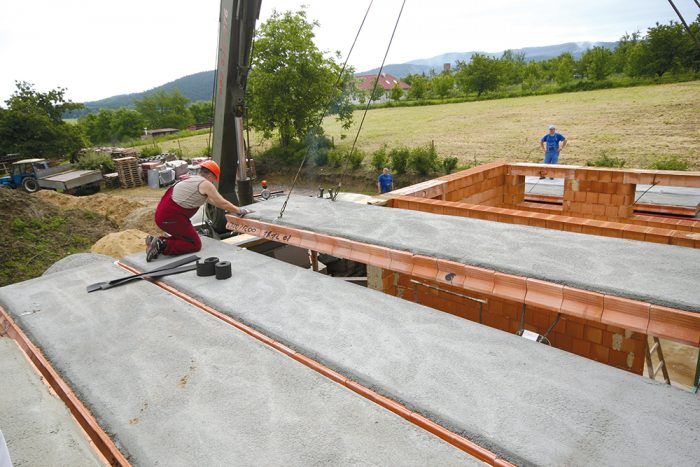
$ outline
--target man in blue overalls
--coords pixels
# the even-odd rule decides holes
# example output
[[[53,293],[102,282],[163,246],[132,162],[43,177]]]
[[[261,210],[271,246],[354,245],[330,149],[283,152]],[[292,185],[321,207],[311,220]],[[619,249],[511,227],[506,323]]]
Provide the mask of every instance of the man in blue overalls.
[[[549,133],[542,137],[540,141],[540,146],[544,153],[544,164],[557,164],[560,152],[567,145],[567,141],[565,137],[559,133],[557,133],[554,125],[549,125]],[[563,142],[561,146],[560,148],[560,142]],[[543,175],[540,179],[544,179]]]
[[[389,172],[389,168],[384,168],[383,173],[379,175],[377,184],[378,190],[380,194],[386,193],[391,191],[394,189],[393,178]]]

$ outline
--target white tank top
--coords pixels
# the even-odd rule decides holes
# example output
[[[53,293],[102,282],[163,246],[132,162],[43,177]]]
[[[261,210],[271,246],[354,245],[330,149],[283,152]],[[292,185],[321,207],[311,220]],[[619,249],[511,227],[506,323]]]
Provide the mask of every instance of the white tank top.
[[[172,198],[175,203],[182,207],[187,209],[198,208],[206,202],[207,196],[200,193],[199,188],[200,184],[206,180],[202,177],[198,175],[194,175],[184,180],[180,181],[174,185],[172,193]]]

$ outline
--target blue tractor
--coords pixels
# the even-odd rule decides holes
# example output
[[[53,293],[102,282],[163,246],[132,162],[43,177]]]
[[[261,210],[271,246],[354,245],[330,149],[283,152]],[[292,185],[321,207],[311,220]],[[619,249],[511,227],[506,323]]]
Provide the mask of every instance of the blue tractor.
[[[32,193],[38,191],[40,187],[37,179],[36,170],[48,169],[48,162],[44,159],[25,159],[13,163],[10,167],[10,175],[0,177],[0,186],[7,187],[15,189],[20,188],[27,192]]]

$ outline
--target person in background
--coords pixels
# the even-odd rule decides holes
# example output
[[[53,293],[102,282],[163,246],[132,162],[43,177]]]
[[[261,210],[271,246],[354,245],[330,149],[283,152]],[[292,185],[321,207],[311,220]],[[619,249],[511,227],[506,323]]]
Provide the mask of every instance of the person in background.
[[[242,217],[253,211],[243,208],[239,208],[222,197],[212,182],[219,181],[220,169],[216,162],[210,160],[203,162],[200,166],[199,175],[192,176],[175,184],[166,191],[156,208],[155,221],[158,227],[170,235],[157,237],[149,235],[146,239],[147,253],[146,260],[150,262],[161,254],[168,256],[195,252],[201,250],[201,241],[197,232],[191,223],[190,219],[205,202]]]
[[[390,173],[388,168],[384,168],[382,174],[379,175],[377,184],[378,190],[380,194],[386,193],[391,191],[394,189],[393,178]]]
[[[544,153],[544,164],[557,164],[560,152],[566,147],[567,141],[565,137],[559,133],[556,132],[556,128],[554,125],[550,125],[548,134],[543,136],[540,141],[540,146]],[[544,179],[545,177],[541,175],[540,179]]]

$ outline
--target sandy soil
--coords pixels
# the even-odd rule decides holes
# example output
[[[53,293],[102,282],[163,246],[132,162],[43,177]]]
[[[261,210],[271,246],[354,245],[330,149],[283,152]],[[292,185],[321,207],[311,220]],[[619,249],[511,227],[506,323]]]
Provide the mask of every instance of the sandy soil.
[[[90,251],[93,253],[98,253],[110,256],[119,259],[131,254],[141,252],[145,252],[145,238],[148,233],[135,229],[130,229],[122,231],[111,233],[98,240],[92,247]]]

